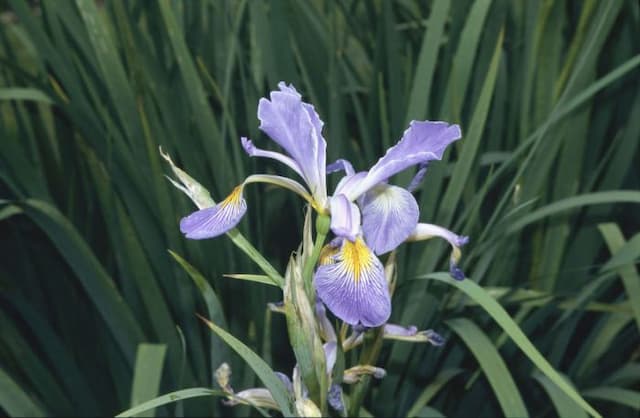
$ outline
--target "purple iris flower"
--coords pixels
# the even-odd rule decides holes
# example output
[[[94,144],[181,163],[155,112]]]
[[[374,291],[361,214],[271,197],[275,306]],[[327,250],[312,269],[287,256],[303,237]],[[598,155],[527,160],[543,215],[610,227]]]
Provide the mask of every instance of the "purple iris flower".
[[[389,252],[407,240],[418,240],[439,237],[446,239],[452,245],[451,270],[453,276],[459,280],[465,277],[457,266],[460,256],[459,247],[468,240],[439,226],[419,223],[419,207],[411,192],[425,174],[426,165],[429,161],[441,159],[447,146],[462,137],[459,126],[442,122],[412,121],[399,142],[388,150],[368,171],[356,172],[348,161],[342,159],[326,166],[326,142],[322,135],[323,124],[312,105],[304,102],[294,87],[281,82],[278,90],[270,93],[270,100],[262,98],[257,106],[260,129],[273,139],[286,153],[258,149],[249,139],[242,138],[243,147],[250,156],[276,159],[291,168],[303,179],[306,187],[294,180],[279,176],[265,175],[251,175],[225,199],[213,207],[202,209],[181,220],[180,227],[187,238],[200,239],[218,236],[234,228],[246,212],[246,203],[243,197],[243,188],[248,183],[265,182],[279,185],[297,193],[310,203],[317,212],[331,215],[331,231],[337,236],[323,251],[314,279],[314,284],[318,295],[333,313],[348,324],[375,327],[384,324],[389,318],[391,311],[390,295],[382,264],[377,256]],[[390,177],[413,166],[420,166],[417,174],[408,189],[388,184]],[[342,170],[347,174],[339,182],[332,196],[327,195],[326,174]]]

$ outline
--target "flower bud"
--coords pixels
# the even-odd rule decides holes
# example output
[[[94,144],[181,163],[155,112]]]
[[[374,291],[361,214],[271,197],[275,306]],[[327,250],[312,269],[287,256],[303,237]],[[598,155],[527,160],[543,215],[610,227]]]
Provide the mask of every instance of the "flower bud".
[[[296,410],[299,416],[304,417],[322,417],[321,412],[314,402],[309,399],[297,399],[295,403]]]
[[[225,405],[232,406],[243,404],[249,405],[262,408],[266,408],[280,411],[280,409],[269,390],[265,388],[252,388],[250,389],[244,390],[228,398],[228,400],[224,401]]]
[[[211,197],[209,191],[185,172],[176,166],[169,155],[163,151],[160,146],[159,150],[162,157],[169,163],[174,174],[179,179],[177,181],[169,177],[167,177],[174,186],[185,193],[194,203],[199,209],[211,207],[215,205],[215,201]]]
[[[376,367],[369,365],[360,365],[351,368],[344,371],[343,379],[344,383],[353,384],[359,382],[362,376],[370,375],[377,379],[380,379],[386,376],[386,372],[384,369]]]
[[[218,368],[215,372],[215,378],[218,384],[222,390],[228,393],[233,393],[233,390],[230,385],[231,367],[224,361]]]

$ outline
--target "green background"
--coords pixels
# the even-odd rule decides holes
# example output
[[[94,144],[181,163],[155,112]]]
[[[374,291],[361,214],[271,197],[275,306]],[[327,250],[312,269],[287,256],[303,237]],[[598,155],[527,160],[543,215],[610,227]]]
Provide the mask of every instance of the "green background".
[[[287,342],[284,318],[270,315],[265,304],[282,298],[276,288],[222,277],[226,273],[260,273],[257,267],[226,239],[187,241],[179,234],[178,221],[195,207],[162,176],[170,172],[157,151],[160,145],[219,201],[251,172],[294,175],[271,161],[251,159],[242,152],[239,136],[250,136],[260,148],[273,145],[258,131],[257,102],[282,80],[293,83],[324,119],[329,161],[345,157],[363,171],[399,139],[410,120],[444,120],[461,125],[463,136],[439,163],[432,164],[418,195],[422,222],[436,223],[472,238],[463,251],[463,270],[503,305],[542,354],[604,416],[636,417],[640,406],[640,233],[640,41],[640,6],[633,0],[260,1],[122,1],[60,0],[35,2],[1,1],[0,36],[0,415],[112,415],[160,394],[191,387],[214,387],[213,371],[223,360],[231,363],[235,390],[261,385],[254,373],[195,317],[196,312],[210,317],[252,348],[275,369],[290,374],[294,361]],[[385,342],[380,363],[388,372],[364,400],[366,411],[379,416],[585,416],[583,411],[536,368],[475,301],[454,288],[419,278],[448,268],[448,246],[429,241],[400,247],[392,322],[434,329],[448,338],[445,347]],[[245,192],[250,211],[238,227],[280,272],[300,241],[304,204],[293,193],[253,184]],[[197,398],[156,409],[158,415],[254,415],[247,407],[225,408],[217,398]],[[197,286],[168,250],[175,252],[207,278]],[[406,171],[391,181],[404,186],[414,173]]]

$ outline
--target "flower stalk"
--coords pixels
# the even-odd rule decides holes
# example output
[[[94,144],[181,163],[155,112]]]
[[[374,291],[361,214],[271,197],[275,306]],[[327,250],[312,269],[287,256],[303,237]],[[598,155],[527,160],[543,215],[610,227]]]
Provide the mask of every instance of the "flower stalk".
[[[317,265],[321,252],[329,232],[330,222],[330,217],[324,214],[318,214],[316,220],[316,237],[312,252],[309,258],[305,261],[303,275],[305,290],[311,304],[315,303],[315,290],[313,286],[313,273],[316,265]]]

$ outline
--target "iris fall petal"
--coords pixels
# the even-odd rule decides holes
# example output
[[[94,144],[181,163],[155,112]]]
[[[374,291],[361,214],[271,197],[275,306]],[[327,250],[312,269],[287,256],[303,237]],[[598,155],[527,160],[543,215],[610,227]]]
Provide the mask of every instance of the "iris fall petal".
[[[314,280],[316,290],[318,295],[329,309],[338,317],[347,323],[352,325],[361,324],[367,327],[376,327],[385,323],[389,318],[391,311],[391,305],[390,296],[382,264],[360,237],[354,242],[344,240],[341,248],[335,257],[335,262],[321,265],[317,269]]]
[[[237,225],[246,212],[247,208],[246,202],[242,195],[243,186],[238,186],[233,191],[226,199],[214,206],[196,211],[181,220],[180,225],[181,232],[189,239],[201,239],[212,238],[226,233]]]

